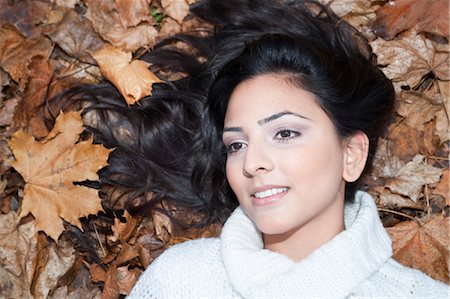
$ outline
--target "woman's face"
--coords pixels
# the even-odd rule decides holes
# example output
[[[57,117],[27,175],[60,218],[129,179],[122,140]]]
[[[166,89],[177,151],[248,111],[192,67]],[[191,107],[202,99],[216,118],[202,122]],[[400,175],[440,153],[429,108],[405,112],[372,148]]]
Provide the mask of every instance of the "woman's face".
[[[223,141],[228,151],[226,166],[227,179],[245,212],[253,221],[261,232],[267,235],[293,233],[307,226],[309,230],[319,230],[332,224],[334,218],[343,219],[343,209],[345,182],[343,178],[345,156],[343,146],[329,117],[316,103],[311,93],[290,85],[282,75],[261,75],[239,84],[231,95],[225,117],[223,136]]]

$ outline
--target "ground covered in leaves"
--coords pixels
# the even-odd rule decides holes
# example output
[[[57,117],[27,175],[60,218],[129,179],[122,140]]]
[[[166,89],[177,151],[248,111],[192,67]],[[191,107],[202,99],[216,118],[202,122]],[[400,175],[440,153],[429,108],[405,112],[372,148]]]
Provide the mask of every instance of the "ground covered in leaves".
[[[143,270],[168,246],[192,238],[217,235],[221,228],[217,225],[195,231],[177,230],[168,218],[155,210],[146,217],[133,217],[122,209],[116,208],[98,195],[98,190],[76,182],[98,180],[97,170],[105,166],[110,151],[83,134],[83,121],[78,112],[68,111],[61,113],[45,101],[77,83],[95,83],[105,78],[115,85],[130,106],[151,92],[151,84],[159,80],[138,57],[167,35],[205,25],[188,15],[189,4],[195,0],[115,0],[0,0],[0,274],[0,298],[116,298],[128,294]],[[393,240],[395,258],[403,264],[417,268],[440,280],[449,283],[449,122],[449,2],[445,0],[321,0],[367,36],[386,75],[393,80],[397,95],[396,113],[376,155],[375,165],[365,183],[365,188],[376,198],[382,220]],[[54,123],[48,123],[49,116],[57,119]]]

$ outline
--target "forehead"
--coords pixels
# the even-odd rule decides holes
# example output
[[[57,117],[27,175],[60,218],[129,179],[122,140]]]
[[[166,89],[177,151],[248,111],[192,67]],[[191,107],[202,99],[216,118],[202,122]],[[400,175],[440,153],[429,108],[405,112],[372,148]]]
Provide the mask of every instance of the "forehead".
[[[257,118],[263,118],[275,113],[287,110],[301,114],[309,114],[309,116],[319,113],[324,113],[310,92],[300,88],[289,82],[286,75],[268,74],[258,76],[244,81],[237,85],[231,95],[229,100],[225,117],[225,124],[236,122],[241,122],[246,119]]]

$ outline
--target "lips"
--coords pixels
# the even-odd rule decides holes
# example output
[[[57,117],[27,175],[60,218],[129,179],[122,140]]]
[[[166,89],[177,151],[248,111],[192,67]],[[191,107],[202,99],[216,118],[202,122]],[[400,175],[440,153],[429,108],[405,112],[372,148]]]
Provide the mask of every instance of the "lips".
[[[288,187],[270,186],[264,186],[266,187],[256,188],[254,189],[251,195],[253,205],[258,206],[262,206],[270,204],[277,201],[283,197],[288,191],[289,189]]]

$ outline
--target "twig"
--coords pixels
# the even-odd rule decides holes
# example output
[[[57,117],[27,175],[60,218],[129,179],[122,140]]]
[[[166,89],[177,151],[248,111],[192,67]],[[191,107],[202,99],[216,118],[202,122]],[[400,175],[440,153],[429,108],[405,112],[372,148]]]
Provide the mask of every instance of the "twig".
[[[410,219],[414,221],[420,225],[422,225],[422,223],[417,219],[407,214],[393,210],[382,208],[378,208],[378,211],[381,211],[390,213],[402,216]]]
[[[94,222],[92,222],[96,236],[102,252],[103,253],[103,257],[106,257],[106,251],[105,251],[100,239],[97,229]]]

